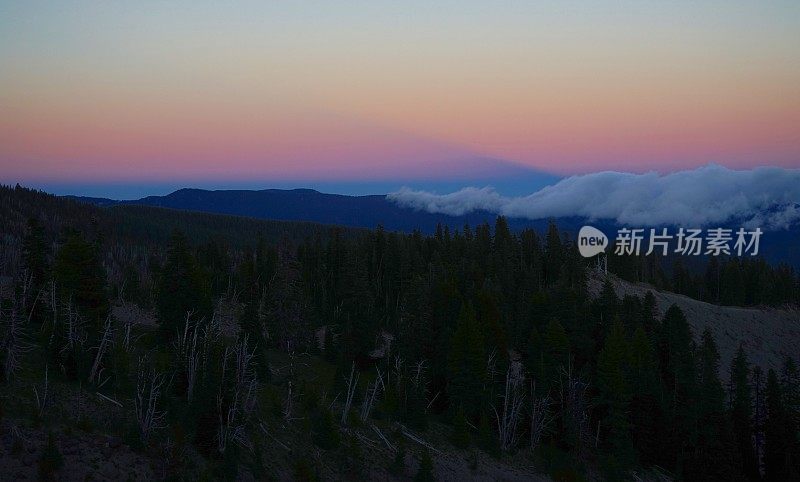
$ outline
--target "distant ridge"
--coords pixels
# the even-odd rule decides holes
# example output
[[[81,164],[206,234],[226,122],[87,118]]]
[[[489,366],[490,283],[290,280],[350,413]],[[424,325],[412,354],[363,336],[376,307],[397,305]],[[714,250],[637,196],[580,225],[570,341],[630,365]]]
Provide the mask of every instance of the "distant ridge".
[[[90,197],[73,197],[79,200],[101,206],[128,204],[152,206],[278,220],[306,221],[357,227],[374,228],[381,224],[387,230],[411,232],[417,230],[427,233],[435,232],[437,224],[460,229],[466,224],[473,226],[486,222],[493,223],[496,218],[496,214],[479,211],[460,216],[429,213],[401,206],[387,199],[385,195],[352,196],[322,193],[312,189],[216,190],[183,188],[164,196],[149,196],[138,200],[124,201]],[[511,220],[512,227],[519,228],[527,227],[544,228],[547,224],[547,220]]]
[[[498,215],[484,211],[474,211],[461,216],[431,213],[401,206],[387,199],[385,195],[353,196],[323,193],[312,189],[214,190],[183,188],[164,196],[150,196],[137,200],[119,201],[103,198],[69,196],[74,199],[100,206],[129,205],[139,205],[285,221],[301,221],[373,229],[380,225],[391,231],[411,232],[418,230],[427,234],[433,233],[439,224],[453,229],[463,229],[465,224],[475,226],[484,223],[493,224]],[[796,227],[790,230],[768,232],[762,239],[761,253],[771,262],[784,262],[800,269],[800,229]],[[610,235],[616,232],[617,225],[614,221],[593,220],[577,217],[562,217],[554,220],[562,231],[574,236],[583,224],[591,224]],[[508,218],[509,227],[514,230],[531,228],[543,233],[549,223],[548,219],[531,220],[520,218]]]

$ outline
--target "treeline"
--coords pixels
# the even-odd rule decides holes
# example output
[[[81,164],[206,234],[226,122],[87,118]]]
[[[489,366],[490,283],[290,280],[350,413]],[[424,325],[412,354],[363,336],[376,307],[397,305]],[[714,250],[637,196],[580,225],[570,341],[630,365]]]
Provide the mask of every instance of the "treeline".
[[[0,185],[0,273],[10,273],[19,270],[19,243],[30,219],[35,219],[44,230],[48,243],[56,242],[65,229],[77,230],[90,238],[103,238],[105,248],[116,250],[115,256],[122,250],[147,250],[151,256],[163,251],[174,231],[179,230],[196,243],[223,242],[233,250],[252,244],[257,238],[263,238],[274,244],[284,236],[295,243],[319,233],[326,233],[330,228],[319,224],[305,222],[264,220],[127,204],[101,207],[70,198],[61,197],[17,185],[13,187]],[[344,236],[355,236],[365,230],[353,228],[340,228]],[[107,263],[117,260],[102,260]]]
[[[454,446],[499,456],[528,452],[554,477],[574,479],[599,469],[607,480],[620,480],[648,470],[665,471],[682,480],[794,480],[800,473],[800,379],[794,360],[788,357],[778,371],[749,366],[743,347],[730,367],[721,367],[715,338],[707,331],[695,337],[684,314],[675,305],[660,317],[653,296],[618,298],[608,281],[596,300],[587,295],[587,266],[568,237],[552,223],[542,237],[532,229],[514,233],[501,216],[492,227],[487,224],[451,231],[440,227],[433,236],[372,231],[355,235],[343,229],[318,230],[299,241],[288,234],[277,241],[255,237],[241,248],[218,238],[200,243],[176,231],[154,256],[142,251],[122,270],[110,271],[109,259],[119,259],[118,227],[90,223],[49,236],[45,220],[32,217],[21,231],[21,261],[2,297],[2,381],[11,384],[24,366],[36,367],[51,378],[94,388],[118,400],[133,400],[127,441],[145,448],[169,437],[213,461],[214,475],[231,479],[243,465],[259,477],[268,471],[262,447],[269,441],[264,426],[274,421],[306,432],[317,447],[341,454],[341,472],[351,477],[363,476],[356,441],[342,428],[373,420],[398,423],[422,433],[434,422],[448,425]],[[291,358],[307,353],[336,368],[330,387],[278,369],[271,360],[280,353]],[[111,305],[122,300],[153,308],[158,321],[158,331],[143,330],[111,315]],[[22,341],[34,339],[37,350],[27,352]],[[722,385],[720,370],[728,370],[730,383]]]
[[[612,252],[609,256],[608,269],[627,281],[650,283],[657,288],[681,294],[710,303],[733,306],[779,306],[787,304],[800,304],[800,274],[792,267],[784,263],[772,266],[761,257],[709,256],[699,259],[676,256],[665,258],[657,255],[645,256],[615,256]]]
[[[223,252],[197,248],[194,253],[179,236],[174,238],[156,297],[162,323],[182,321],[178,314],[203,306],[220,293],[206,292],[206,302],[188,295],[202,293],[202,286],[221,286],[215,279],[235,279],[243,306],[239,324],[255,346],[319,354],[338,367],[330,393],[349,394],[352,370],[393,374],[397,383],[387,386],[372,416],[399,421],[421,431],[434,419],[452,425],[453,444],[465,448],[473,446],[492,454],[532,449],[546,469],[563,477],[586,466],[599,466],[609,480],[618,480],[641,468],[658,467],[684,480],[760,480],[762,470],[768,480],[785,480],[798,474],[798,376],[794,360],[787,358],[779,373],[749,366],[743,348],[729,369],[730,385],[721,382],[718,350],[711,332],[704,332],[698,344],[684,315],[676,306],[658,317],[653,297],[618,299],[608,282],[597,300],[587,297],[585,265],[568,239],[552,224],[543,239],[534,231],[511,232],[502,217],[493,226],[483,225],[452,232],[443,227],[434,235],[386,233],[382,229],[348,241],[336,233],[309,239],[294,248],[287,241],[272,249],[263,243],[245,251],[239,261],[231,261]],[[328,434],[330,420],[315,412],[319,432]],[[269,352],[256,350],[255,358],[261,367],[269,367]],[[315,335],[324,327],[323,344]]]

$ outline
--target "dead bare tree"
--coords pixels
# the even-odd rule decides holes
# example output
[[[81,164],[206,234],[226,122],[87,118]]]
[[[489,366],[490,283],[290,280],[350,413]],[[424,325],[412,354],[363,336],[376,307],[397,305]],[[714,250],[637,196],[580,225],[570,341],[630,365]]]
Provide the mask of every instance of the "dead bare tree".
[[[294,407],[294,402],[297,396],[293,389],[293,384],[291,380],[289,380],[287,388],[287,393],[286,398],[283,403],[282,413],[285,421],[289,422],[293,420],[292,416]]]
[[[346,424],[348,415],[352,404],[353,396],[355,392],[357,386],[359,374],[355,372],[355,364],[353,361],[351,368],[350,376],[347,382],[347,393],[345,403],[343,409],[342,415],[341,422],[344,426]]]
[[[2,356],[2,366],[3,376],[6,381],[10,381],[14,374],[19,370],[22,356],[33,348],[25,341],[25,329],[23,320],[14,303],[8,312],[0,311],[0,356]]]
[[[399,392],[402,382],[403,359],[398,355],[394,357],[393,370],[389,369],[387,373],[387,384],[391,384],[391,372],[394,371],[396,379],[395,383],[398,391]]]
[[[50,306],[52,314],[52,325],[55,326],[57,322],[58,318],[58,301],[56,295],[56,288],[55,281],[51,279],[50,286]],[[42,329],[44,329],[45,323],[42,324]]]
[[[396,452],[397,449],[395,445],[391,443],[381,431],[378,427],[373,424],[372,423],[371,427],[386,445],[388,449],[392,451],[392,452]]]
[[[140,435],[142,442],[146,444],[154,431],[164,427],[163,423],[167,412],[157,410],[157,406],[160,397],[162,388],[166,381],[165,376],[148,366],[147,360],[143,357],[139,361],[139,370],[134,405],[135,415]]]
[[[86,340],[86,335],[85,324],[82,318],[74,308],[72,302],[71,296],[66,306],[65,329],[65,343],[61,351],[64,352],[81,348],[84,344]],[[53,330],[54,334],[56,330]]]
[[[220,420],[220,425],[218,433],[218,449],[220,453],[224,453],[227,447],[228,442],[232,441],[248,449],[253,449],[247,437],[245,428],[255,410],[257,390],[257,382],[252,362],[256,351],[248,348],[248,337],[246,336],[231,349],[227,347],[223,356],[222,377],[217,402]],[[232,375],[234,379],[233,387],[229,393],[223,393],[229,357],[233,361]]]
[[[491,387],[493,386],[496,379],[497,373],[497,353],[496,349],[492,349],[487,358],[486,371],[486,376],[484,388]]]
[[[559,384],[562,409],[568,425],[574,433],[575,438],[578,443],[578,451],[582,450],[584,443],[589,437],[589,403],[587,395],[589,384],[573,373],[571,361],[566,368],[561,368]]]
[[[177,353],[184,366],[187,385],[187,402],[192,401],[198,370],[200,363],[200,353],[198,349],[198,337],[199,327],[196,325],[192,327],[191,320],[194,311],[188,311],[185,318],[185,323],[183,331],[176,336],[174,344]]]
[[[368,419],[375,402],[381,391],[385,389],[383,381],[383,376],[380,370],[376,366],[377,375],[373,383],[368,385],[361,408],[360,418],[363,423]]]
[[[132,347],[131,341],[132,323],[126,320],[124,323],[123,338],[123,347],[125,351],[129,353]]]
[[[414,375],[412,379],[412,383],[413,383],[415,387],[419,387],[424,378],[426,367],[426,360],[423,359],[418,362],[415,367]]]
[[[242,402],[241,407],[243,412],[249,415],[255,409],[257,381],[253,364],[253,360],[255,356],[255,346],[251,351],[248,346],[249,337],[245,336],[236,346],[234,351],[235,359],[236,389],[244,396],[239,397]]]
[[[102,337],[97,348],[97,352],[88,378],[89,382],[93,382],[99,378],[102,360],[112,339],[112,317],[109,315],[106,320]]]
[[[530,440],[531,450],[535,450],[539,445],[543,436],[550,428],[554,420],[554,416],[550,408],[552,403],[551,396],[547,394],[541,397],[536,397],[535,391],[536,387],[535,381],[531,381],[531,388],[530,415]]]
[[[49,388],[48,367],[46,364],[45,369],[45,374],[43,386],[42,393],[40,394],[36,387],[33,388],[34,391],[36,404],[38,417],[41,418],[44,414],[48,404]]]
[[[131,354],[136,343],[144,335],[142,334],[135,337],[132,335],[132,331],[134,323],[130,319],[126,319],[121,323],[123,323],[122,332],[122,339],[121,341],[122,347],[126,353]]]
[[[411,440],[425,447],[432,452],[440,455],[441,451],[417,435],[412,432],[402,424],[397,423],[401,433],[406,437]]]
[[[522,386],[524,379],[521,364],[515,361],[510,364],[506,374],[502,411],[501,413],[492,404],[496,419],[500,444],[502,450],[508,450],[517,444],[519,435],[518,429],[519,423],[522,417],[522,411],[524,400],[524,394],[522,390]]]

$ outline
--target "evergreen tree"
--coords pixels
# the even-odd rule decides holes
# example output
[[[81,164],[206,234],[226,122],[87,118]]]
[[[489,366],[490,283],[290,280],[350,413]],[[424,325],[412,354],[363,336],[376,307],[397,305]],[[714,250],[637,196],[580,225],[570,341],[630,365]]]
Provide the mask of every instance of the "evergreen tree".
[[[797,442],[797,434],[785,403],[785,393],[778,380],[777,374],[771,368],[768,373],[766,389],[766,395],[767,417],[764,429],[765,444],[764,449],[764,480],[771,482],[787,481],[800,479],[800,474],[797,470],[796,452]]]
[[[547,285],[551,285],[555,283],[560,276],[564,258],[563,247],[558,229],[554,222],[550,220],[546,237],[546,257],[544,278]]]
[[[325,450],[331,450],[337,448],[340,442],[339,431],[334,422],[330,411],[323,407],[318,407],[314,412],[312,416],[312,432],[314,444]]]
[[[711,302],[718,303],[720,299],[721,267],[717,256],[711,256],[706,267],[703,300]]]
[[[719,303],[726,305],[736,305],[741,306],[745,304],[745,286],[742,272],[739,261],[735,260],[729,260],[721,267],[720,284],[720,290]]]
[[[800,474],[800,375],[794,360],[788,356],[785,358],[781,368],[781,387],[783,394],[784,408],[786,412],[786,423],[787,429],[791,437],[791,442],[788,453],[791,458],[792,475]]]
[[[304,295],[305,287],[301,272],[301,267],[294,250],[286,236],[279,242],[275,272],[269,283],[267,297],[265,302],[267,333],[270,344],[287,351],[300,350],[306,350],[312,341],[312,335],[308,322],[308,306]],[[343,323],[348,330],[360,320],[352,316],[348,307]],[[347,332],[344,336],[345,340],[351,333]],[[335,318],[335,322],[341,321]]]
[[[424,451],[420,460],[420,465],[417,473],[414,478],[414,482],[433,482],[436,480],[435,476],[433,472],[433,461],[428,451]]]
[[[643,323],[638,325],[634,331],[630,344],[629,357],[629,375],[631,391],[631,397],[629,408],[632,440],[640,457],[640,462],[646,465],[654,464],[658,459],[659,446],[657,442],[663,422],[663,414],[659,403],[660,385],[658,377],[658,370],[652,340],[648,337]]]
[[[533,378],[537,385],[537,391],[541,392],[546,389],[544,381],[544,362],[545,358],[543,341],[536,327],[532,326],[528,341],[528,355],[526,361],[526,368]]]
[[[52,432],[48,433],[47,444],[41,454],[38,465],[39,473],[39,480],[45,481],[54,480],[56,473],[64,464],[62,455],[58,449]]]
[[[451,440],[454,446],[458,448],[464,449],[468,447],[470,443],[470,438],[469,429],[466,418],[462,410],[458,409],[453,419],[453,430]]]
[[[344,356],[348,359],[365,359],[374,346],[375,336],[378,328],[372,321],[374,310],[373,294],[370,286],[367,269],[362,260],[355,253],[351,253],[346,257],[348,265],[344,272],[344,279],[342,283],[341,321],[343,326],[343,331],[342,335]]]
[[[597,302],[599,309],[600,322],[607,326],[611,326],[618,309],[619,300],[616,294],[614,287],[609,278],[606,278],[603,285],[603,288]]]
[[[47,258],[47,248],[44,229],[35,218],[29,218],[27,232],[23,239],[22,251],[24,263],[28,274],[31,278],[31,288],[35,297],[47,278],[48,265]]]
[[[613,324],[598,357],[597,366],[597,381],[599,396],[599,404],[605,414],[603,420],[606,436],[606,468],[608,479],[622,478],[625,471],[635,463],[635,452],[630,440],[627,416],[629,397],[629,386],[626,378],[627,364],[629,359],[628,348],[624,328],[620,320],[616,319]]]
[[[662,324],[659,347],[659,366],[664,392],[662,400],[665,416],[665,424],[661,452],[663,463],[677,471],[682,473],[687,455],[696,435],[694,431],[696,416],[694,404],[696,381],[692,334],[684,314],[676,305],[672,305],[665,314]]]
[[[781,385],[784,393],[786,410],[792,420],[796,430],[800,421],[800,373],[794,360],[790,357],[786,355],[781,368]]]
[[[568,366],[570,354],[569,347],[569,340],[561,323],[553,317],[547,325],[543,338],[544,346],[543,379],[544,388],[552,388],[556,387],[561,371]]]
[[[93,343],[98,337],[108,314],[109,306],[106,288],[106,274],[97,254],[96,246],[89,243],[77,232],[73,232],[67,234],[66,240],[59,250],[57,254],[54,266],[54,279],[62,304],[72,302],[74,307],[87,323],[87,329],[89,333],[89,342]]]
[[[241,317],[239,322],[242,329],[240,335],[242,337],[247,337],[248,345],[253,347],[253,353],[255,370],[259,380],[266,381],[270,376],[267,351],[268,341],[265,336],[266,332],[266,328],[262,322],[259,312],[259,301],[255,299],[244,304]]]
[[[389,472],[394,475],[399,476],[404,474],[405,467],[406,450],[401,438],[401,442],[395,454],[395,456],[389,468]]]
[[[159,323],[164,331],[171,336],[182,327],[188,313],[193,313],[193,319],[209,321],[213,312],[211,299],[210,284],[190,251],[186,237],[181,232],[174,232],[169,244],[166,261],[162,269],[157,289],[157,299],[156,303]]]
[[[725,396],[719,377],[719,354],[713,336],[708,328],[703,332],[701,345],[699,349],[698,392],[697,398],[698,438],[696,447],[687,468],[687,479],[708,480],[728,480],[740,478],[741,467],[738,463],[736,444],[725,410],[724,402]]]
[[[642,304],[642,308],[641,319],[643,328],[648,336],[653,336],[656,330],[657,308],[655,297],[652,292],[653,291],[648,290],[644,297]]]
[[[518,261],[517,243],[515,238],[509,228],[506,218],[498,215],[495,225],[493,244],[492,268],[494,275],[499,281],[504,292],[516,289],[514,276]]]
[[[470,303],[464,303],[462,307],[456,330],[453,335],[448,359],[449,379],[448,393],[454,408],[463,410],[466,416],[475,419],[480,412],[483,402],[483,387],[486,376],[486,362],[483,341],[473,308]]]
[[[741,343],[732,362],[730,373],[731,393],[731,416],[734,433],[743,470],[748,480],[756,480],[760,478],[755,450],[752,442],[753,434],[753,416],[752,412],[753,402],[751,388],[749,379],[750,373],[749,365],[744,347]]]

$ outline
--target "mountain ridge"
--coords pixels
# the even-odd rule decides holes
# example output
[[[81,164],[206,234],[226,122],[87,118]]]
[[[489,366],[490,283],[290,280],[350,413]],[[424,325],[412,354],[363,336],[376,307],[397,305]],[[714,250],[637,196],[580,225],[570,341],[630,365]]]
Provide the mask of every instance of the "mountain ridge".
[[[284,221],[301,221],[373,229],[379,226],[391,231],[434,233],[439,225],[453,230],[485,223],[493,224],[498,215],[488,211],[475,210],[462,215],[435,213],[400,205],[380,194],[357,195],[356,196],[326,193],[311,188],[249,190],[245,189],[226,190],[212,190],[196,188],[183,188],[163,196],[149,196],[136,200],[118,201],[106,198],[70,196],[70,198],[100,206],[139,205]],[[768,260],[774,262],[785,262],[800,269],[800,227],[793,226],[788,229],[768,231],[762,239],[761,251]],[[541,232],[545,231],[551,219],[555,220],[560,229],[574,237],[583,225],[590,224],[610,235],[623,226],[613,220],[592,219],[576,216],[543,219],[507,218],[508,225],[513,231],[531,228]],[[728,227],[734,228],[735,220]]]

